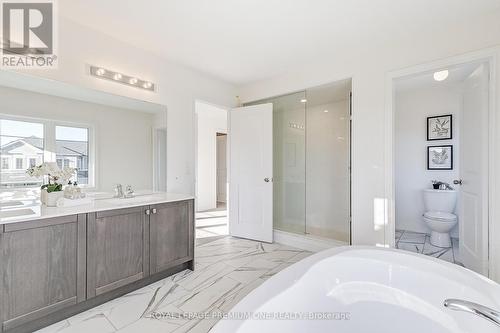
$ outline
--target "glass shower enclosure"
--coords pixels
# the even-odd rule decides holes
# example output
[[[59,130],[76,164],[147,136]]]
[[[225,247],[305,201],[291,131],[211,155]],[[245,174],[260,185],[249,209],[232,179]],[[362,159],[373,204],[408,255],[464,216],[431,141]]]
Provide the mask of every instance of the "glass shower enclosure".
[[[274,229],[297,234],[304,234],[326,238],[348,243],[350,242],[350,96],[351,84],[350,79],[319,87],[245,104],[250,105],[268,103],[273,103],[273,203]]]

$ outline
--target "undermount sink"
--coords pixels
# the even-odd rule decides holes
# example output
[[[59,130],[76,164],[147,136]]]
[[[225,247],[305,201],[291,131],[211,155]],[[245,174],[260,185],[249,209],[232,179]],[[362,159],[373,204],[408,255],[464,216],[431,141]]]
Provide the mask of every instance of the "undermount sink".
[[[0,217],[3,218],[10,218],[17,217],[34,215],[36,214],[34,210],[30,209],[14,209],[12,210],[0,211]]]
[[[129,198],[118,198],[100,199],[100,201],[108,203],[119,204],[121,203],[126,204],[147,202],[151,201],[151,194],[145,194],[141,195],[137,195],[133,197]]]
[[[23,202],[19,201],[6,201],[1,203],[0,204],[0,208],[6,208],[11,207],[22,206],[23,204]]]

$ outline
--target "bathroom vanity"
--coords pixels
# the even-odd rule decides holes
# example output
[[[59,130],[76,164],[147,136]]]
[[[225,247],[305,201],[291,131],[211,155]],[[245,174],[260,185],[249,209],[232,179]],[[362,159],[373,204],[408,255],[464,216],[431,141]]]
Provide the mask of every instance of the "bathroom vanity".
[[[95,200],[91,205],[61,208],[49,208],[38,204],[28,205],[23,201],[9,209],[2,205],[0,220],[0,274],[1,278],[0,293],[0,332],[31,332],[166,277],[185,269],[194,269],[194,199],[189,196],[165,193],[155,193],[130,199],[113,199]]]

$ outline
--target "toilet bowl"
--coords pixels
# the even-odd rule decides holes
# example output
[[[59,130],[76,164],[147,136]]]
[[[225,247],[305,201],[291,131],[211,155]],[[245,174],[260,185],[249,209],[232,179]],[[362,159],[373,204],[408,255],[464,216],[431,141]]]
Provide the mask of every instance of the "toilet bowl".
[[[440,247],[452,247],[451,241],[450,232],[457,223],[457,216],[453,214],[449,213],[439,212],[426,212],[424,215],[424,221],[428,226],[431,230],[430,243],[435,246]]]
[[[424,196],[424,204],[426,212],[423,215],[423,220],[431,230],[430,244],[439,247],[451,247],[451,242],[450,231],[457,223],[458,217],[453,213],[455,209],[457,194],[455,190],[442,190],[426,189],[423,194]]]

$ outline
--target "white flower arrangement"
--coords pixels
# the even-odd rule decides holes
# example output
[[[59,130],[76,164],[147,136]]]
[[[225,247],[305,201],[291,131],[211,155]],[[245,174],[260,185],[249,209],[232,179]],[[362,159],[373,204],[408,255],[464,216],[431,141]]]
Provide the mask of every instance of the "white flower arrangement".
[[[37,178],[46,178],[49,183],[42,185],[41,189],[46,189],[48,193],[62,191],[63,184],[67,184],[70,179],[74,176],[77,169],[68,167],[66,167],[61,170],[55,162],[45,162],[40,165],[32,167],[26,170],[26,172],[29,176]]]

